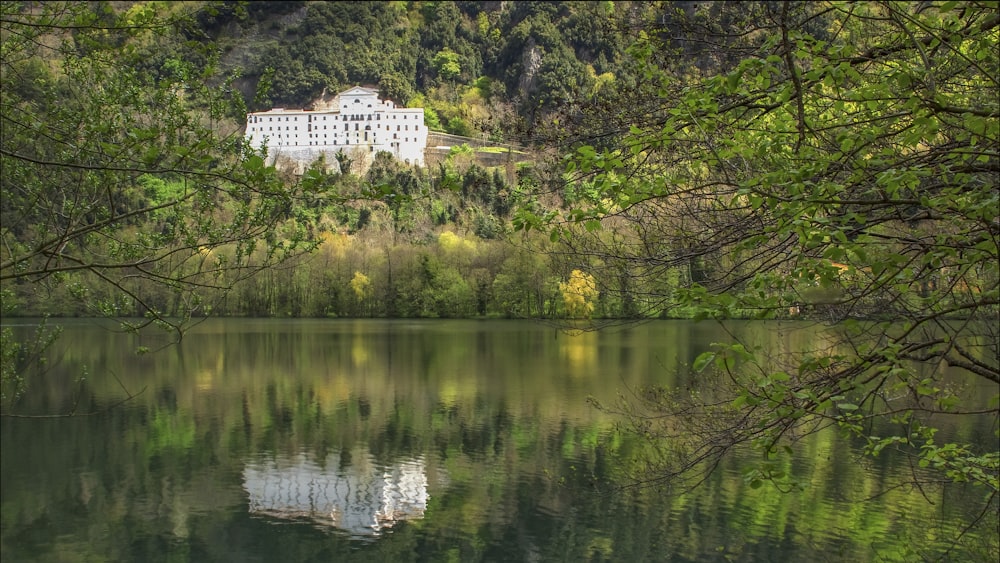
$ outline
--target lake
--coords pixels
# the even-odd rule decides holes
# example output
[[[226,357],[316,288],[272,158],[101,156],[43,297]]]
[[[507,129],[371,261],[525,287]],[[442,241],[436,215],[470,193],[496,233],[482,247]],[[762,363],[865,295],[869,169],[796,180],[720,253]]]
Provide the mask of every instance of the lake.
[[[607,403],[646,385],[683,386],[691,380],[686,367],[713,342],[727,338],[719,324],[665,321],[573,333],[531,321],[273,320],[211,319],[197,325],[178,345],[138,356],[137,347],[158,348],[169,339],[163,333],[121,334],[102,321],[68,320],[45,375],[12,411],[24,414],[79,413],[74,418],[2,419],[2,561],[250,561],[873,561],[909,557],[954,536],[967,519],[965,496],[980,491],[885,489],[912,468],[890,455],[860,464],[854,444],[829,429],[809,437],[797,450],[792,468],[804,489],[781,494],[768,485],[753,490],[743,479],[744,460],[734,455],[694,491],[627,487],[631,457],[644,446],[637,437],[615,431],[616,417],[591,406],[590,398]],[[815,337],[818,328],[804,323],[739,323],[775,349]],[[4,323],[25,334],[31,321],[11,318]],[[986,420],[982,426],[962,431],[992,433]]]

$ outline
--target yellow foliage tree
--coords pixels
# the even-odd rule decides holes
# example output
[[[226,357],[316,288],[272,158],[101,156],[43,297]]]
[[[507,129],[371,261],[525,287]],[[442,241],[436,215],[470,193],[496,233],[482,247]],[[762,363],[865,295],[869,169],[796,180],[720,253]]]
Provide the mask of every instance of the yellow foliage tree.
[[[559,288],[562,294],[567,313],[570,318],[588,318],[593,314],[595,301],[599,294],[595,278],[589,274],[576,269],[572,271],[568,282],[559,284]]]
[[[363,302],[371,295],[372,289],[372,285],[370,279],[363,273],[356,271],[350,283],[350,285],[356,296],[359,302]]]
[[[443,231],[438,238],[438,242],[441,248],[447,253],[473,253],[476,249],[476,245],[474,240],[464,238],[450,231]]]

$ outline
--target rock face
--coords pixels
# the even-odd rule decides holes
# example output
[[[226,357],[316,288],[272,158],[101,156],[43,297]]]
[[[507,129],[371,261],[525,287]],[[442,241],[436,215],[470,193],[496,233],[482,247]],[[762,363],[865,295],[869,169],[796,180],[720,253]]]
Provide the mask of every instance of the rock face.
[[[518,84],[518,88],[521,95],[525,97],[536,88],[537,76],[542,64],[543,55],[533,38],[529,38],[526,44],[522,57],[522,63],[523,73]]]

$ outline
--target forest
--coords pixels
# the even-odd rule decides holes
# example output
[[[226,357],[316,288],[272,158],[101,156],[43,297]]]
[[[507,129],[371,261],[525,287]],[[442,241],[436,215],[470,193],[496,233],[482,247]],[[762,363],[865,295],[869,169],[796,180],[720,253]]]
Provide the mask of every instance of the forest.
[[[756,302],[728,306],[728,316],[872,316],[896,298],[888,291],[844,290],[868,266],[847,259],[871,242],[820,252],[830,235],[854,244],[861,234],[903,223],[929,233],[950,191],[934,188],[934,201],[910,195],[935,169],[892,160],[936,137],[949,163],[957,158],[963,218],[987,223],[948,248],[955,251],[967,243],[983,255],[947,266],[936,253],[910,275],[917,298],[933,287],[974,293],[995,284],[996,158],[996,118],[992,48],[997,30],[988,5],[944,3],[966,37],[956,56],[974,63],[966,68],[930,65],[929,42],[888,47],[878,69],[862,47],[845,45],[878,19],[834,3],[814,10],[801,3],[643,2],[137,2],[27,8],[5,1],[5,15],[31,14],[33,21],[6,18],[4,120],[3,313],[13,315],[423,317],[688,318],[698,313],[684,294],[697,285],[742,288],[759,264],[783,262]],[[233,161],[246,147],[236,147],[245,112],[275,106],[304,107],[354,84],[368,85],[410,107],[423,107],[430,129],[526,147],[530,156],[495,167],[481,164],[467,146],[456,146],[445,160],[422,169],[401,166],[383,155],[368,170],[333,173],[321,162],[301,177]],[[811,187],[779,198],[738,178],[764,156],[778,162],[771,140],[755,137],[739,148],[707,140],[712,131],[747,131],[742,111],[767,129],[796,129],[795,149],[815,138],[813,150],[836,163],[871,161],[875,151],[897,175],[876,177],[890,192],[816,213],[842,177],[800,168]],[[762,212],[781,202],[805,215],[828,217],[822,225],[781,225],[828,265],[817,272],[778,237],[756,258],[736,247],[760,235]],[[777,48],[794,41],[780,19],[801,18],[790,74]],[[271,182],[258,203],[234,194],[231,184]],[[70,146],[77,169],[45,169],[46,156],[64,152]],[[683,173],[660,147],[666,140],[686,144]],[[93,147],[38,132],[85,130]],[[68,33],[59,49],[44,48],[40,39],[61,26]],[[221,233],[217,227],[232,217],[244,217],[243,230]],[[704,128],[700,139],[673,133],[663,126]],[[225,212],[209,215],[187,205],[199,199]],[[924,17],[890,3],[891,17]],[[667,197],[667,181],[691,186]],[[778,290],[790,271],[801,281]],[[803,103],[807,86],[816,97],[815,107]],[[908,96],[910,88],[923,84],[926,96]],[[975,9],[985,24],[966,22]],[[692,216],[685,227],[674,218]]]
[[[165,133],[148,116],[165,113],[176,118],[160,147],[127,146],[134,154],[111,154],[108,162],[132,162],[115,180],[118,192],[105,198],[106,180],[89,171],[91,194],[79,197],[65,220],[52,215],[53,206],[80,187],[72,173],[61,176],[62,188],[50,194],[40,187],[4,192],[4,315],[181,317],[211,315],[321,317],[645,317],[689,315],[682,307],[657,307],[650,291],[584,257],[569,254],[548,234],[513,232],[513,213],[553,189],[543,205],[566,207],[578,197],[572,185],[561,186],[554,153],[588,128],[570,121],[612,105],[619,90],[635,87],[642,70],[626,48],[646,28],[679,8],[651,3],[469,2],[215,2],[174,5],[155,1],[122,4],[94,3],[83,9],[55,4],[41,10],[35,23],[8,20],[8,37],[25,37],[24,44],[11,41],[3,72],[13,86],[5,96],[5,146],[18,146],[40,128],[60,127],[60,120],[90,120],[103,129],[87,159],[136,134],[120,128],[141,126],[148,139]],[[191,192],[190,155],[177,158],[185,139],[200,139],[192,149],[207,161],[232,148],[245,112],[274,106],[307,107],[322,97],[354,84],[369,85],[411,107],[423,107],[431,130],[528,146],[531,157],[499,166],[481,165],[467,146],[456,146],[445,160],[423,169],[401,166],[384,156],[363,172],[330,173],[321,165],[299,177],[272,171],[286,198],[273,213],[283,222],[263,245],[255,244],[270,226],[260,222],[223,240],[183,241],[178,226],[181,204]],[[171,260],[143,259],[167,268],[171,274],[124,272],[120,245],[130,245],[138,257],[152,245]],[[41,50],[15,24],[42,36],[50,25],[71,30],[65,49]],[[147,239],[124,242],[118,234],[96,235],[89,224],[75,231],[66,224],[87,223],[97,217]],[[51,249],[79,243],[93,257],[53,260]],[[73,105],[26,122],[14,114],[28,105],[48,110],[72,100]],[[687,277],[689,268],[678,267],[657,284],[656,292]],[[210,231],[223,218],[204,216],[185,233]],[[117,103],[130,115],[101,124],[102,113]],[[119,90],[87,98],[107,86],[96,77],[113,76]],[[131,87],[145,90],[148,100],[122,100]],[[28,267],[20,252],[45,260],[39,271]],[[23,250],[25,241],[47,236],[49,245]],[[37,145],[66,139],[32,139],[39,155],[56,149]],[[271,269],[275,244],[289,255]],[[24,14],[18,3],[4,3],[6,13]],[[112,254],[115,268],[92,268]],[[4,185],[12,185],[18,173],[12,163]],[[186,94],[165,104],[165,97],[180,91]],[[64,77],[55,68],[70,61]],[[223,216],[240,215],[230,204]],[[184,130],[199,120],[199,130]]]

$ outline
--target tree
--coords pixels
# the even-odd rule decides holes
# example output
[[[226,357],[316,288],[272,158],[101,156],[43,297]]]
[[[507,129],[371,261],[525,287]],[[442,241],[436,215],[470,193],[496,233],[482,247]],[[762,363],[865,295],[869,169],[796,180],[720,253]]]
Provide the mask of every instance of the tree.
[[[350,283],[351,288],[356,298],[357,303],[360,307],[364,308],[367,302],[373,293],[372,284],[369,278],[361,272],[355,271]]]
[[[432,66],[437,73],[439,77],[446,81],[451,81],[456,79],[461,73],[461,68],[458,59],[458,54],[450,49],[446,48],[435,54],[431,62]]]
[[[0,67],[4,83],[22,86],[0,89],[0,220],[0,293],[4,315],[16,313],[19,302],[43,303],[51,296],[75,300],[84,314],[114,317],[136,316],[144,320],[127,324],[134,330],[153,322],[179,332],[187,319],[212,312],[212,300],[223,298],[235,283],[314,247],[306,224],[288,220],[304,185],[284,182],[244,141],[236,120],[245,118],[244,105],[231,86],[231,78],[213,76],[211,65],[198,69],[182,61],[172,60],[170,72],[152,73],[137,71],[139,58],[160,44],[175,42],[191,20],[183,9],[161,18],[148,3],[120,13],[76,2],[27,5],[5,2],[0,5]],[[15,363],[4,362],[3,381],[17,378]],[[24,389],[21,384],[4,398],[11,401]],[[6,334],[5,347],[14,341]]]
[[[568,281],[559,283],[559,289],[562,294],[567,314],[570,318],[577,319],[590,318],[594,310],[594,301],[599,293],[594,278],[589,274],[574,268]]]
[[[647,390],[636,399],[605,407],[619,412],[662,453],[646,482],[689,477],[697,482],[729,452],[749,446],[761,454],[761,463],[746,475],[752,485],[789,483],[780,458],[791,455],[797,437],[835,424],[860,442],[872,457],[891,449],[920,467],[910,482],[885,485],[931,487],[949,483],[972,483],[984,492],[978,524],[996,522],[999,455],[996,438],[979,440],[942,432],[957,419],[998,415],[996,398],[989,407],[969,401],[962,388],[984,389],[995,398],[1000,380],[1000,279],[998,185],[1000,165],[1000,12],[994,3],[739,3],[745,22],[761,22],[728,43],[730,52],[700,69],[664,67],[656,62],[670,59],[671,46],[653,32],[632,49],[655,93],[622,129],[602,131],[598,142],[575,146],[565,160],[564,182],[596,189],[575,189],[578,199],[570,209],[549,216],[525,207],[514,221],[523,228],[545,228],[592,256],[623,261],[652,288],[656,279],[680,268],[687,272],[678,290],[646,301],[661,311],[694,310],[700,318],[806,318],[828,323],[837,341],[774,358],[740,340],[720,344],[693,363],[701,375],[693,390]],[[612,247],[601,230],[622,235]],[[997,537],[987,529],[995,554]]]

